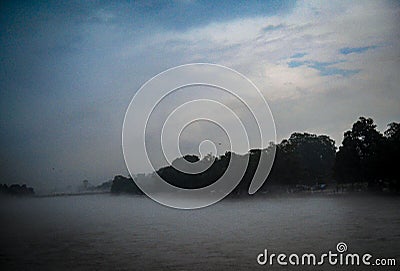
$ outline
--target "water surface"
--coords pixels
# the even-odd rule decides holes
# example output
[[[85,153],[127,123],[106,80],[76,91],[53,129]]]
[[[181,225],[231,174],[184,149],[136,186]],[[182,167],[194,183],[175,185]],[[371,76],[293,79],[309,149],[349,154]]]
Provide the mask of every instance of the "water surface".
[[[244,270],[252,269],[265,270],[284,270],[289,268],[273,266],[259,266],[256,261],[256,256],[266,248],[276,253],[312,253],[319,254],[335,249],[337,242],[345,242],[351,252],[368,252],[377,257],[395,257],[400,264],[400,199],[396,197],[364,196],[319,196],[258,198],[242,200],[225,200],[212,206],[198,210],[178,210],[162,206],[144,197],[103,195],[88,195],[84,196],[18,199],[2,199],[0,208],[1,224],[1,234],[0,263],[8,270],[171,270]],[[307,270],[304,266],[295,270]],[[331,267],[324,265],[323,270]],[[319,270],[314,267],[309,270]],[[346,268],[333,269],[342,270]]]

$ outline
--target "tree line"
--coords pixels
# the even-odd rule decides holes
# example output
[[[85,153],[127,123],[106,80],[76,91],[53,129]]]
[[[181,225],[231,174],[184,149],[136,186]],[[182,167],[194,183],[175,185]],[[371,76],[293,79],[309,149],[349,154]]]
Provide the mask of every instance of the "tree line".
[[[272,155],[272,149],[275,148],[275,160],[268,178],[259,191],[263,192],[268,191],[270,186],[310,187],[317,184],[346,184],[365,183],[369,189],[380,190],[400,191],[400,174],[397,168],[400,151],[400,124],[395,122],[388,124],[387,130],[383,133],[377,130],[376,125],[371,118],[360,117],[353,125],[351,129],[345,132],[341,146],[337,149],[334,141],[329,136],[295,132],[287,139],[282,140],[279,144],[271,145],[264,149],[254,149],[243,155],[228,152],[218,157],[207,156],[201,159],[195,155],[189,155],[176,159],[173,163],[180,164],[184,159],[189,162],[211,163],[207,170],[198,174],[190,174],[182,172],[171,166],[164,167],[145,177],[152,182],[152,175],[157,174],[170,184],[178,187],[190,189],[204,187],[213,183],[223,175],[229,164],[230,158],[234,156],[248,159],[247,169],[239,184],[232,193],[232,195],[247,194],[248,188],[258,165],[262,151],[267,155]],[[111,192],[116,193],[125,192],[137,194],[143,194],[130,177],[116,176],[111,187]]]
[[[32,196],[36,193],[34,193],[34,189],[30,187],[27,187],[25,184],[21,185],[17,184],[13,184],[8,186],[7,184],[0,184],[0,195],[22,196]]]

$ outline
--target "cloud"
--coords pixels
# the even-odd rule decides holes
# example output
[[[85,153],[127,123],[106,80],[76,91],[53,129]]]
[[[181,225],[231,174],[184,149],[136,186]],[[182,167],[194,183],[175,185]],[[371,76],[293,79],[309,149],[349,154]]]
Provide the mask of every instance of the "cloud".
[[[263,92],[273,108],[277,119],[278,137],[287,137],[294,129],[331,134],[340,145],[343,131],[360,115],[374,116],[380,128],[385,129],[385,123],[400,118],[399,108],[392,102],[400,99],[395,83],[399,84],[399,78],[395,74],[399,69],[399,29],[394,27],[398,22],[399,7],[386,2],[379,3],[368,0],[365,4],[337,2],[325,6],[318,3],[300,2],[292,12],[283,16],[271,16],[221,23],[183,33],[171,33],[170,38],[178,37],[185,43],[193,44],[193,50],[187,50],[187,60],[192,61],[199,59],[223,64],[233,67],[249,76]],[[365,42],[381,45],[377,46],[362,46]],[[265,28],[274,30],[272,26],[281,26],[275,31],[265,31]],[[292,60],[293,56],[300,57],[301,61]],[[273,106],[287,102],[285,107]],[[302,100],[308,101],[305,105],[301,104]],[[282,110],[288,110],[289,116]]]

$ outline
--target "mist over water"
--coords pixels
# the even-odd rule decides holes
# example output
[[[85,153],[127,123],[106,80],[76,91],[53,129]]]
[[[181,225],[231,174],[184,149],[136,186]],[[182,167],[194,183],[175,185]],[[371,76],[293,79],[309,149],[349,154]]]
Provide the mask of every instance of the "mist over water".
[[[256,256],[266,248],[273,253],[313,253],[319,255],[330,250],[335,251],[337,242],[345,242],[353,253],[370,253],[375,257],[379,256],[400,259],[400,213],[398,209],[400,199],[396,197],[358,196],[324,196],[257,198],[238,200],[225,200],[209,207],[197,210],[182,211],[162,206],[145,197],[100,195],[82,196],[14,199],[1,199],[0,216],[2,217],[0,259],[1,265],[8,270],[193,270],[224,270],[273,269],[286,270],[294,267],[270,266],[259,266],[256,261]],[[325,264],[324,269],[337,268],[347,270],[345,266],[339,267],[331,267]],[[307,270],[307,266],[302,266],[300,270]]]

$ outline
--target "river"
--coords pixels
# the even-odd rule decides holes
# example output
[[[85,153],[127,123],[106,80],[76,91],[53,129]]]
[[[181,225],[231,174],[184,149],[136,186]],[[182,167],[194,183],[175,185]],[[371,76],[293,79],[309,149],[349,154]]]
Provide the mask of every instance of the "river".
[[[320,254],[329,250],[336,251],[337,242],[345,242],[349,252],[369,253],[376,257],[397,258],[397,267],[400,263],[400,198],[370,195],[300,196],[253,198],[237,200],[229,199],[199,210],[178,210],[162,206],[145,197],[103,195],[93,195],[38,198],[0,199],[1,235],[0,261],[5,270],[250,270],[292,270],[294,266],[262,265],[257,264],[257,256],[265,250],[275,253],[311,253]],[[298,267],[293,270],[327,270],[334,267],[325,264],[321,267],[309,266]],[[336,267],[332,270],[353,270],[354,267]],[[378,270],[393,270],[388,267]]]

